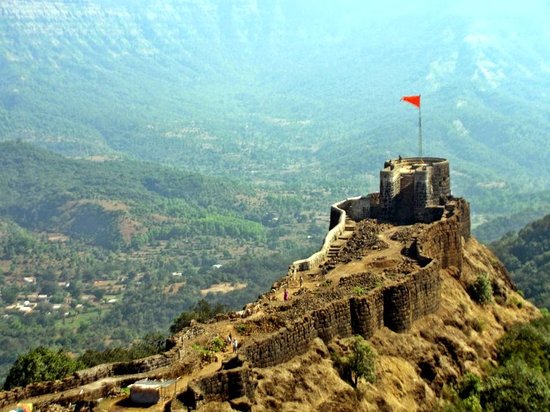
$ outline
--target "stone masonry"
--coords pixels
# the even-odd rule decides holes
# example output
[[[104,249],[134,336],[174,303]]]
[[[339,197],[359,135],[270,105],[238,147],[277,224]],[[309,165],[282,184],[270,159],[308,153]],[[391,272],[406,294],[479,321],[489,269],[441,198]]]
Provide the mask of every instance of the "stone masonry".
[[[453,267],[460,271],[462,267],[462,241],[470,236],[469,204],[464,200],[451,198],[448,162],[444,159],[430,158],[422,159],[410,158],[387,162],[381,173],[381,190],[379,194],[372,194],[365,197],[351,198],[332,206],[330,231],[320,252],[305,260],[292,263],[300,270],[312,270],[324,260],[323,251],[332,240],[341,234],[346,218],[357,220],[368,218],[377,218],[399,224],[418,222],[429,223],[404,250],[404,254],[413,257],[422,265],[420,269],[389,284],[371,290],[364,296],[348,296],[327,302],[324,306],[309,312],[276,331],[247,343],[239,355],[247,368],[263,368],[279,364],[306,352],[314,339],[318,337],[327,342],[337,336],[345,337],[357,334],[369,339],[380,328],[385,326],[396,332],[403,332],[409,329],[414,321],[436,311],[440,306],[441,287],[440,270]],[[192,405],[211,400],[229,400],[233,397],[249,396],[250,385],[240,385],[242,391],[229,395],[223,391],[207,391],[201,383],[203,389],[191,388],[186,394]],[[225,371],[221,371],[204,379],[223,381]],[[342,284],[362,281],[361,276],[344,280]],[[221,388],[221,383],[208,388]]]

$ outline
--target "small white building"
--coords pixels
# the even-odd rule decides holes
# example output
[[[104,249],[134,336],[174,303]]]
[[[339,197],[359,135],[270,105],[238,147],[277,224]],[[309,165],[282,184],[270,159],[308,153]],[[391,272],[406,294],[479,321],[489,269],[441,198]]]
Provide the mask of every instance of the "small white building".
[[[130,401],[137,404],[149,404],[149,405],[158,403],[161,398],[166,398],[169,387],[176,383],[176,380],[165,380],[159,381],[155,380],[151,380],[147,379],[140,380],[129,386],[130,390]]]

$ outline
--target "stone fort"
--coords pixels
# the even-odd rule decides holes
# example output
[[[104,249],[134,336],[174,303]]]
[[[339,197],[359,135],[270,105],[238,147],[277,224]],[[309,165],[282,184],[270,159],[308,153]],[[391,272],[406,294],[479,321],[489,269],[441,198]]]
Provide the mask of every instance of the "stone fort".
[[[446,210],[456,209],[460,203],[460,208],[465,209],[461,214],[461,235],[467,239],[470,235],[470,219],[468,203],[460,199],[453,199],[451,192],[449,163],[446,159],[430,157],[424,158],[414,157],[401,158],[385,161],[383,168],[380,172],[380,191],[364,196],[349,198],[331,206],[329,231],[320,250],[309,258],[293,262],[294,270],[301,271],[311,270],[325,261],[332,245],[345,232],[346,220],[360,221],[368,218],[400,225],[404,225],[416,223],[432,223],[441,220]]]
[[[126,363],[105,364],[77,372],[64,380],[35,384],[0,393],[0,408],[30,397],[37,407],[54,401],[61,404],[92,401],[139,378],[178,378],[201,368],[201,362],[192,346],[198,342],[207,341],[229,327],[237,333],[242,333],[239,353],[225,360],[216,372],[195,378],[173,393],[184,405],[194,408],[211,401],[226,401],[240,405],[241,410],[249,410],[250,400],[254,398],[255,371],[282,363],[306,352],[316,337],[328,342],[337,336],[344,337],[358,334],[368,339],[384,326],[397,333],[407,331],[415,320],[437,311],[441,301],[441,278],[443,271],[461,274],[463,259],[463,244],[470,236],[470,215],[468,201],[451,196],[448,160],[440,158],[399,158],[385,162],[380,174],[380,192],[343,200],[331,206],[329,230],[319,251],[306,259],[293,262],[287,275],[273,285],[272,289],[239,312],[222,314],[206,324],[196,324],[172,337],[167,351],[162,354]],[[376,269],[377,260],[370,262],[376,265],[339,277],[330,278],[330,270],[338,271],[339,257],[345,251],[358,251],[361,256],[379,253],[378,246],[370,248],[358,229],[362,221],[371,228],[371,240],[376,242],[384,227],[391,232],[392,241],[401,260],[400,265]],[[298,275],[309,278],[314,287],[297,290],[291,302],[280,302],[280,294]],[[89,383],[94,383],[90,389],[85,389]],[[358,289],[365,292],[357,296]]]

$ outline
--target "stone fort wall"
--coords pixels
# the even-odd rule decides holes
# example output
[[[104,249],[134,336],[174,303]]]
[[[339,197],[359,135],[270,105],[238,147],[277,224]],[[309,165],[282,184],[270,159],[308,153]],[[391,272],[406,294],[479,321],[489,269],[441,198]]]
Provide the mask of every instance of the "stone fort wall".
[[[8,391],[0,391],[0,408],[17,402],[23,399],[28,399],[47,394],[63,392],[75,388],[110,377],[143,373],[171,364],[175,358],[175,351],[149,357],[128,362],[120,362],[100,365],[75,372],[72,376],[59,380],[30,384],[25,387],[18,387]],[[114,385],[102,385],[92,392],[87,392],[85,397],[88,399],[96,399],[104,396],[111,390]],[[64,403],[75,402],[84,398],[78,393],[72,398],[66,395],[62,399]],[[37,403],[35,407],[41,406]],[[129,383],[134,383],[134,379]]]
[[[441,283],[439,273],[440,265],[434,259],[425,267],[394,284],[375,289],[360,297],[354,296],[330,302],[325,306],[309,313],[285,327],[260,340],[248,343],[241,351],[243,358],[247,360],[251,367],[266,367],[279,364],[306,352],[312,340],[317,337],[326,342],[337,336],[346,337],[356,334],[369,338],[381,327],[385,326],[396,332],[402,332],[408,330],[414,321],[430,313],[434,312],[439,308]]]
[[[409,329],[414,321],[437,311],[441,301],[441,285],[440,270],[450,267],[455,267],[460,270],[462,266],[462,237],[469,238],[469,207],[467,202],[458,198],[449,205],[445,219],[429,224],[406,252],[415,256],[423,267],[417,271],[405,276],[397,282],[371,290],[363,296],[351,296],[331,301],[321,308],[309,312],[299,319],[273,333],[262,338],[248,343],[241,350],[239,357],[245,362],[239,373],[245,373],[250,368],[261,368],[273,366],[290,360],[294,357],[305,353],[317,336],[326,342],[337,336],[345,337],[358,334],[368,339],[379,329],[384,326],[396,332],[403,332]],[[221,371],[189,386],[185,396],[191,406],[214,400],[221,401],[248,396],[253,383],[249,379],[248,371],[237,380],[238,384],[232,388],[242,388],[230,394],[226,389],[226,371]],[[362,285],[361,276],[341,279],[349,286]],[[335,228],[339,225],[347,212],[338,207],[341,203],[334,208],[340,210]],[[347,199],[347,206],[361,204],[366,198]],[[361,205],[354,210],[363,210]]]
[[[446,215],[457,214],[460,233],[454,241],[459,242],[461,236],[467,239],[470,235],[470,216],[468,202],[455,200],[451,196],[450,183],[449,164],[446,159],[436,158],[417,158],[413,157],[386,162],[380,173],[380,192],[358,197],[349,198],[332,205],[330,211],[330,224],[328,232],[319,251],[307,258],[295,261],[292,265],[299,271],[307,271],[317,269],[321,263],[325,261],[332,244],[344,233],[347,218],[357,221],[369,218],[379,219],[399,224],[408,224],[416,222],[429,223],[440,221]],[[413,172],[403,173],[403,168],[414,167],[421,162],[425,162],[427,166],[415,168]]]
[[[380,172],[380,210],[378,218],[406,224],[417,222],[429,223],[438,220],[441,216],[442,206],[451,195],[449,164],[447,160],[442,158],[424,157],[426,158],[411,157],[390,160],[384,163],[384,167]]]
[[[344,232],[347,218],[358,221],[368,218],[373,217],[377,214],[379,197],[378,192],[367,196],[350,198],[338,203],[332,205],[330,211],[330,223],[329,230],[323,241],[322,245],[319,251],[307,258],[295,261],[291,264],[299,271],[308,271],[319,267],[326,259],[331,246]]]

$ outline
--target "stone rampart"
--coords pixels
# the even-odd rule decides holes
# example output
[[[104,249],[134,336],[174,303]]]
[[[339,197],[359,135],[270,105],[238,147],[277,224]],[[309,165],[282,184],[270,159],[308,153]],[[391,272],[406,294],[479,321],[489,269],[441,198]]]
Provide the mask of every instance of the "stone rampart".
[[[347,337],[357,333],[369,339],[380,327],[385,326],[397,332],[401,332],[409,329],[413,321],[437,310],[440,302],[440,283],[438,262],[434,260],[425,267],[406,277],[403,281],[381,288],[377,288],[360,297],[352,297],[334,301],[319,309],[311,312],[302,318],[261,340],[250,343],[242,349],[242,354],[252,367],[268,367],[287,361],[298,355],[306,352],[312,340],[317,336],[326,342],[337,336]]]
[[[337,336],[345,337],[358,334],[366,338],[372,337],[377,330],[384,326],[396,332],[403,332],[409,329],[414,321],[437,311],[440,305],[441,287],[440,269],[455,266],[460,269],[462,262],[462,249],[461,236],[469,235],[469,206],[463,199],[457,199],[450,205],[444,218],[428,225],[413,243],[414,254],[422,268],[404,277],[395,283],[371,290],[363,296],[353,296],[333,301],[321,308],[310,312],[286,326],[260,340],[252,341],[242,348],[240,356],[250,367],[257,368],[269,367],[282,363],[306,352],[314,339],[318,337],[327,342]],[[210,378],[216,380],[215,384],[200,383],[200,388],[192,389],[194,402],[198,399],[228,399],[221,371]],[[359,285],[369,286],[372,281],[370,273],[365,273],[341,279],[339,286],[347,288]],[[246,385],[241,384],[234,396],[245,396]],[[340,206],[349,207],[358,198],[345,201],[349,203]],[[338,207],[341,211],[339,221],[346,212]],[[246,382],[246,377],[240,377],[238,381]]]
[[[346,218],[346,212],[340,208],[338,204],[331,205],[330,223],[330,227],[329,231],[325,237],[322,246],[320,250],[309,257],[305,259],[294,261],[293,264],[297,271],[308,271],[317,268],[326,258],[332,244],[342,235],[345,230]]]
[[[344,232],[347,218],[357,221],[372,217],[377,215],[379,196],[376,192],[365,196],[350,198],[331,206],[329,231],[325,237],[322,246],[320,250],[309,257],[305,259],[294,261],[292,265],[299,271],[306,271],[316,269],[326,259],[331,246]]]
[[[376,331],[384,325],[384,296],[382,288],[373,291],[364,297],[354,297],[350,299],[350,313],[352,329],[352,334],[358,334],[368,339],[373,336]]]
[[[334,301],[321,308],[311,312],[291,325],[281,329],[260,341],[252,342],[243,349],[242,353],[253,367],[267,367],[286,361],[306,351],[312,339],[318,336],[326,342],[336,336],[349,336],[353,334],[360,334],[367,338],[371,337],[379,327],[385,326],[397,332],[403,332],[410,328],[414,321],[437,310],[440,304],[441,282],[439,271],[450,266],[462,268],[462,246],[461,235],[469,232],[469,219],[461,214],[469,212],[467,201],[456,199],[447,217],[426,226],[413,244],[414,254],[422,268],[404,277],[396,283],[373,289],[361,297],[351,297]],[[341,287],[369,284],[371,275],[366,273],[341,279]]]
[[[440,267],[437,261],[432,261],[425,267],[405,278],[405,280],[395,285],[385,287],[383,292],[384,306],[384,325],[395,332],[403,332],[409,329],[414,321],[426,315],[434,312],[439,308],[441,283],[439,272]]]
[[[251,397],[253,392],[253,386],[251,382],[249,367],[240,367],[229,370],[221,370],[212,375],[190,382],[186,390],[181,394],[178,397],[185,405],[194,409],[201,406],[201,404],[214,401],[221,402],[244,397]]]
[[[30,384],[25,387],[18,387],[8,391],[0,391],[0,408],[17,402],[23,399],[27,399],[37,397],[46,394],[62,392],[110,377],[117,376],[135,374],[151,371],[160,367],[169,365],[173,359],[168,353],[166,354],[156,355],[128,362],[123,362],[104,364],[75,372],[72,376],[59,380]]]
[[[254,367],[266,367],[275,365],[289,360],[293,357],[306,351],[312,339],[318,336],[315,327],[315,318],[311,315],[305,317],[289,326],[281,329],[262,340],[251,343],[244,347],[241,352],[244,358]]]
[[[456,199],[456,206],[448,213],[455,215],[458,222],[459,222],[460,232],[461,236],[466,240],[470,239],[471,233],[470,208],[469,203],[463,199]]]
[[[390,160],[385,162],[384,167],[380,172],[380,212],[377,218],[403,224],[409,224],[417,222],[431,223],[441,217],[435,210],[427,210],[425,209],[443,205],[451,195],[450,186],[449,164],[446,159],[428,157],[422,158],[412,157]]]
[[[450,191],[449,163],[445,159],[435,158],[424,158],[422,162],[427,162],[428,166],[421,166],[408,174],[400,171],[399,167],[406,165],[413,165],[422,160],[418,158],[401,159],[398,163],[388,162],[380,173],[380,193],[373,193],[366,196],[349,198],[331,206],[329,231],[324,239],[321,249],[308,258],[293,262],[293,266],[299,271],[313,270],[319,267],[326,259],[333,243],[344,233],[347,218],[358,221],[368,218],[375,218],[388,220],[400,223],[411,223],[415,222],[434,223],[441,221],[445,214],[458,216],[460,232],[458,239],[462,236],[467,239],[470,235],[469,205],[462,199],[452,199]],[[442,261],[443,267],[454,266],[461,268],[461,261],[455,253],[448,262],[443,252],[439,251],[433,257],[445,257]],[[461,244],[455,240],[449,239],[448,245]]]
[[[364,220],[373,216],[373,208],[377,206],[376,198],[372,193],[371,195],[346,199],[343,201],[334,205],[333,206],[346,213],[346,217],[356,221]]]
[[[430,225],[421,233],[417,240],[418,251],[419,255],[428,256],[437,259],[443,269],[453,266],[461,270],[462,268],[462,247],[461,234],[462,230],[460,221],[456,215],[449,219],[441,220]]]

